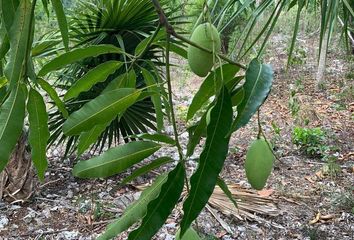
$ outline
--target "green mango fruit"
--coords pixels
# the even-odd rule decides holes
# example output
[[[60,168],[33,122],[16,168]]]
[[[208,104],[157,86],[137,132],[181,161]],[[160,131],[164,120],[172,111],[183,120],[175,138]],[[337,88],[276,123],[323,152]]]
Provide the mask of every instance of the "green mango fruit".
[[[196,28],[193,32],[191,37],[191,41],[215,53],[219,53],[221,48],[221,44],[220,35],[214,25],[207,23],[203,23],[196,27]],[[212,54],[190,45],[188,49],[188,62],[191,69],[195,74],[201,77],[205,77],[209,73],[212,68],[214,64],[213,54]]]
[[[263,189],[270,174],[272,170],[273,164],[275,158],[272,152],[267,143],[264,139],[256,139],[251,145],[247,152],[246,157],[245,166],[246,174],[248,181],[254,189],[259,190]]]

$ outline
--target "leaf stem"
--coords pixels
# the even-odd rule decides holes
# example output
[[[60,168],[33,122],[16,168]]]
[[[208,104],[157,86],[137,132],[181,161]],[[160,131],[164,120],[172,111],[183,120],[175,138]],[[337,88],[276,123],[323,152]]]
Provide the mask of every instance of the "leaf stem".
[[[178,137],[178,133],[174,109],[172,94],[171,76],[170,71],[170,64],[169,60],[170,56],[170,33],[167,32],[166,39],[166,67],[166,77],[168,88],[169,101],[171,117],[171,121],[173,126],[175,140],[177,149],[178,149],[179,159],[180,162],[184,162],[184,160],[183,151]],[[189,194],[189,186],[187,177],[185,174],[185,179],[187,191]]]

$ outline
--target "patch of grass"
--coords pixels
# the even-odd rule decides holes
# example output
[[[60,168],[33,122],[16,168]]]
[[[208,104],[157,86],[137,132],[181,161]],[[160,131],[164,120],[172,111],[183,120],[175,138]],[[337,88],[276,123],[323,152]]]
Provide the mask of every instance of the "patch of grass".
[[[305,64],[307,59],[307,52],[306,48],[299,46],[297,46],[293,51],[292,55],[290,59],[290,65],[295,66],[300,66]]]
[[[335,195],[332,201],[332,205],[336,208],[347,212],[352,212],[350,213],[354,214],[354,187],[352,187],[339,194]]]
[[[341,171],[341,167],[340,166],[337,162],[337,157],[332,155],[325,155],[323,159],[326,160],[326,164],[323,165],[322,170],[323,173],[330,176],[332,178],[333,178],[339,175]]]

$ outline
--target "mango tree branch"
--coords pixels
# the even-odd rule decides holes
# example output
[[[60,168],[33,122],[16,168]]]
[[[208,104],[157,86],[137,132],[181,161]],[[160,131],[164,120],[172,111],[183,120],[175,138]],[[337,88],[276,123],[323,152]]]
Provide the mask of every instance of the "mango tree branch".
[[[176,33],[173,27],[169,22],[158,0],[151,0],[156,10],[159,17],[159,21],[161,26],[164,26],[167,32],[168,33],[178,39],[206,52],[211,53],[213,53],[212,50],[202,47],[186,38]],[[222,59],[229,63],[239,67],[242,69],[246,70],[247,68],[246,66],[240,63],[234,61],[230,59],[226,56],[222,54],[218,53],[217,55]]]

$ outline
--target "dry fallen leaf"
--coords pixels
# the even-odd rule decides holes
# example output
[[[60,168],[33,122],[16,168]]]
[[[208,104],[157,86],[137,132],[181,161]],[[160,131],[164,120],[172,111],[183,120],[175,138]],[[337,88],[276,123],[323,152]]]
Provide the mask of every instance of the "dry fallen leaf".
[[[311,225],[317,223],[321,218],[321,214],[319,211],[316,216],[313,220],[309,221],[310,226]]]
[[[334,218],[336,216],[333,214],[329,214],[321,216],[321,220],[325,220],[326,221]]]
[[[315,183],[315,182],[312,178],[311,176],[307,176],[303,178],[306,178],[304,179],[310,182],[311,183]]]
[[[224,230],[222,230],[222,231],[216,234],[216,236],[219,240],[220,239],[228,233]]]
[[[319,178],[321,179],[325,178],[324,174],[322,170],[318,171],[314,174]]]

